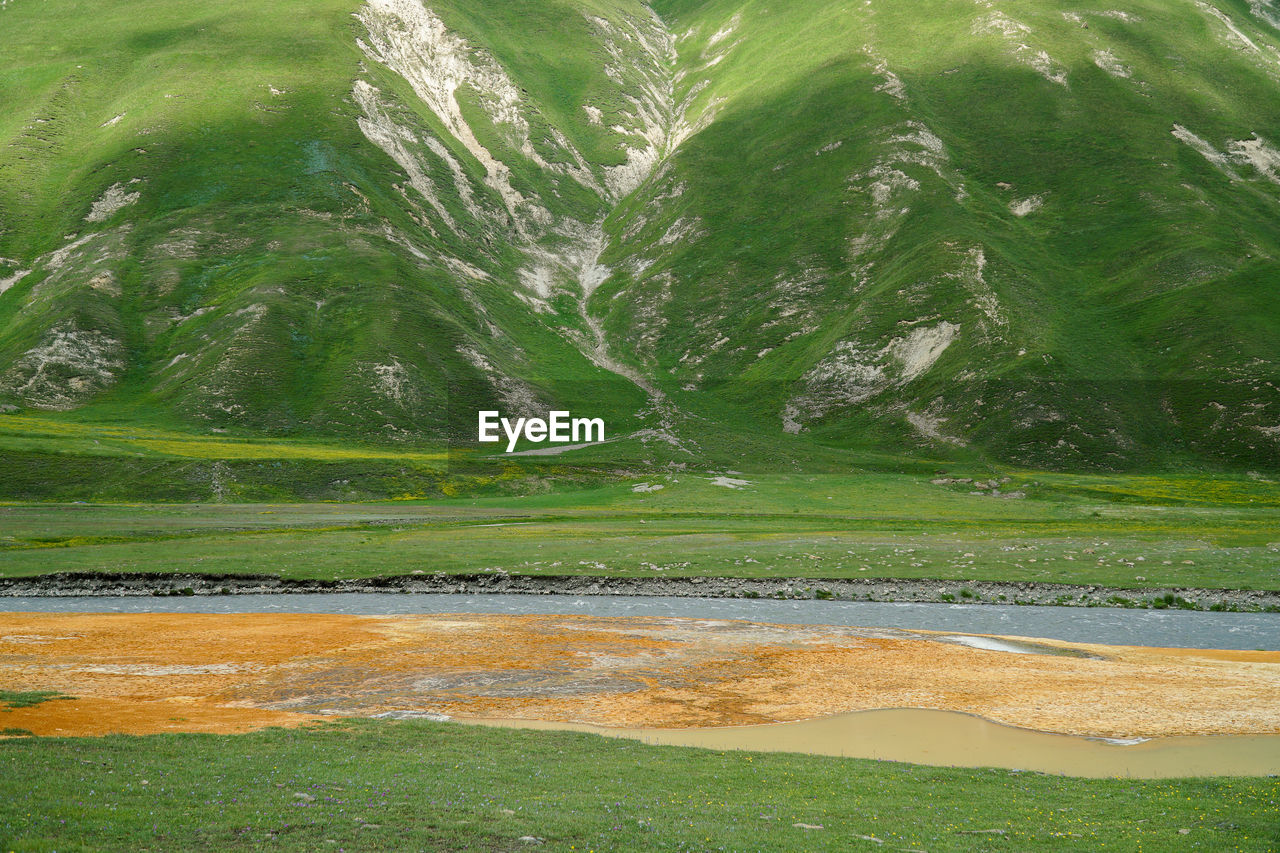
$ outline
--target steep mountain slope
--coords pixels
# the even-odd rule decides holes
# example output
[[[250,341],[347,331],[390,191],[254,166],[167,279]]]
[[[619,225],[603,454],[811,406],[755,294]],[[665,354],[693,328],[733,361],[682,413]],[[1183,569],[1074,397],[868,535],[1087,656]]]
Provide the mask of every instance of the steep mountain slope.
[[[785,3],[604,0],[445,2],[410,0],[112,5],[14,0],[0,11],[0,403],[12,409],[70,411],[85,419],[157,421],[203,429],[401,439],[468,437],[481,404],[521,413],[558,405],[607,418],[614,433],[637,433],[654,451],[684,459],[739,437],[993,455],[1044,466],[1170,464],[1195,459],[1274,466],[1280,441],[1280,98],[1280,11],[1268,3],[1039,0]]]

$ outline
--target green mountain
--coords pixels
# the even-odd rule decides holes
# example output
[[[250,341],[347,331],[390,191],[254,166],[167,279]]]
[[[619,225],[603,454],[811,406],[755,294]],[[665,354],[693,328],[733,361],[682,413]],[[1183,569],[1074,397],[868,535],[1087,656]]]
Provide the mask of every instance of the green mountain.
[[[1267,0],[955,0],[656,0],[369,0],[132,2],[4,0],[0,17],[0,407],[9,413],[232,434],[423,442],[474,437],[476,408],[523,414],[559,407],[608,421],[611,434],[631,435],[655,457],[692,458],[715,448],[822,444],[944,457],[974,455],[1046,467],[1196,465],[1276,466],[1280,452],[1280,9]]]

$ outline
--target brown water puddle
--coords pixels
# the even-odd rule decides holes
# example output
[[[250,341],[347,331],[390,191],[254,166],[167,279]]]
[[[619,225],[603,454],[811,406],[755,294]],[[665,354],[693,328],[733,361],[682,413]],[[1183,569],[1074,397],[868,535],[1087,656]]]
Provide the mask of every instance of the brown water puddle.
[[[1166,737],[1124,744],[1000,725],[970,714],[920,709],[882,709],[795,722],[707,729],[630,729],[544,721],[500,720],[459,721],[494,727],[581,731],[658,745],[686,746],[728,751],[784,752],[897,761],[938,766],[1004,768],[1083,777],[1179,778],[1193,776],[1266,776],[1280,773],[1280,735]]]

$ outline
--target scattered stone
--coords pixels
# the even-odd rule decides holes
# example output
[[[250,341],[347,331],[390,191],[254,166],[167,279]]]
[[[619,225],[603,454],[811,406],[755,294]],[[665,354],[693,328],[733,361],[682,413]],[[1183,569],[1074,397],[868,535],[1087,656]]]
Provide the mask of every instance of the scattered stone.
[[[534,845],[540,845],[546,842],[544,838],[533,836],[520,836],[517,840],[522,843]]]
[[[312,795],[307,793],[302,792],[298,792],[294,794],[296,799],[303,802],[314,802],[316,798]]]
[[[801,822],[793,823],[793,827],[808,830],[823,830],[825,826],[805,823]]]
[[[710,480],[711,484],[731,489],[740,489],[751,484],[751,482],[743,479],[725,476],[716,476]]]
[[[90,222],[101,222],[108,219],[119,210],[138,201],[141,195],[139,192],[125,193],[123,184],[116,183],[105,191],[102,197],[93,203],[91,210],[84,220]]]
[[[986,834],[993,835],[1004,835],[1008,833],[1005,829],[993,828],[994,829],[971,830],[957,830],[955,834],[970,835],[982,835]]]

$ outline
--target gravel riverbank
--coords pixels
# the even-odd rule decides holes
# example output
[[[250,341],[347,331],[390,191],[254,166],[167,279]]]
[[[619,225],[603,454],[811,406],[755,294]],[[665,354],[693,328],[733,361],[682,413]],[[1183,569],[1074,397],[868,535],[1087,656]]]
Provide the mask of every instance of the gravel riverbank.
[[[1280,591],[1212,589],[1172,587],[1124,588],[1031,582],[945,581],[922,579],[855,578],[851,579],[674,577],[614,578],[591,576],[535,576],[498,573],[472,574],[419,574],[348,580],[294,580],[262,575],[142,574],[116,573],[66,573],[0,580],[0,597],[31,596],[114,596],[369,592],[489,594],[495,593],[736,598],[810,599],[853,601],[1000,604],[1236,611],[1243,612],[1280,611]]]

